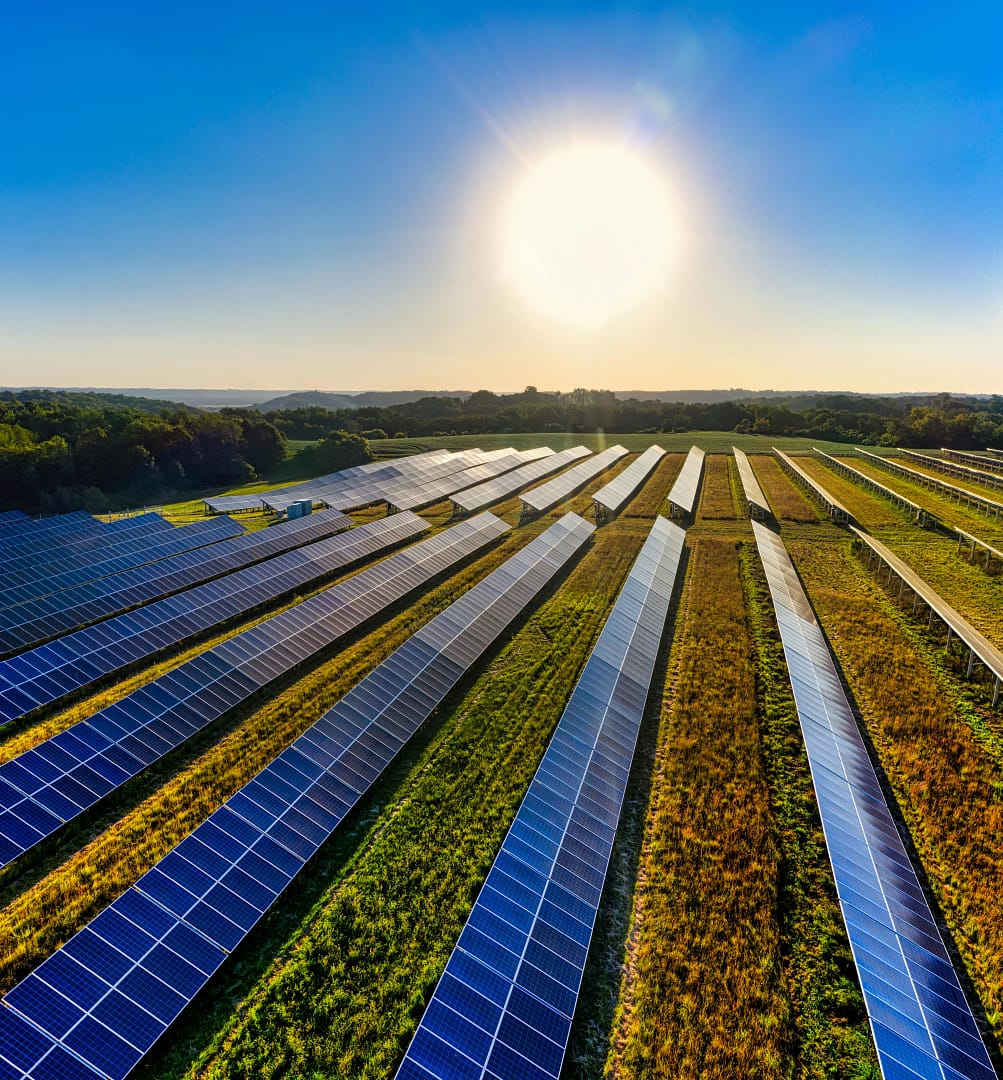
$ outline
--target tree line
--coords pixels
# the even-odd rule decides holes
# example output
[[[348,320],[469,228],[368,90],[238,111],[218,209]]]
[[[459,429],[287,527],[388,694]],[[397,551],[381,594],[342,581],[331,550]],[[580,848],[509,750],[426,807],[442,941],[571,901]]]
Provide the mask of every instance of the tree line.
[[[528,386],[521,394],[498,395],[481,389],[467,398],[430,396],[411,403],[388,407],[328,410],[317,406],[267,412],[267,417],[291,439],[318,439],[338,428],[371,439],[387,437],[419,438],[454,434],[592,432],[601,429],[612,434],[722,431],[894,446],[970,449],[1003,444],[1003,395],[983,398],[930,395],[873,397],[839,394],[807,394],[707,403],[620,400],[612,391],[579,389],[549,394]]]
[[[0,397],[0,506],[50,514],[82,507],[98,512],[114,506],[133,505],[180,496],[188,491],[245,482],[274,468],[287,454],[287,438],[266,416],[253,411],[225,410],[215,414],[178,406],[137,407],[134,399],[119,404],[87,395],[82,404],[71,403],[69,394],[41,396],[36,393],[23,397],[9,392]]]

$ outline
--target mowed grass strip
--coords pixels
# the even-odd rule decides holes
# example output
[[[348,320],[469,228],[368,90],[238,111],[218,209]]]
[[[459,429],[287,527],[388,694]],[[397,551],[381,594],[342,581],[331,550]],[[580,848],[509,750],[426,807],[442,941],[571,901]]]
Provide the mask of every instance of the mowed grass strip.
[[[33,852],[8,870],[4,892],[7,902],[0,914],[0,994],[8,989],[146,871],[425,622],[537,535],[539,530],[526,529],[508,535],[492,550],[418,598],[400,602],[384,622],[297,678],[291,677],[285,688],[265,702],[241,708],[191,741],[199,755],[191,760],[187,743],[154,765],[59,834],[54,858],[65,860],[44,874],[33,866]]]
[[[880,1075],[864,1005],[838,901],[799,722],[764,572],[754,545],[743,544],[740,557],[756,670],[756,688],[763,768],[770,791],[775,833],[780,854],[778,897],[781,949],[790,1005],[790,1023],[784,1075],[801,1080],[821,1080],[832,1077],[877,1080]]]
[[[778,919],[778,858],[767,782],[762,768],[754,668],[735,541],[705,537],[692,541],[692,550],[665,695],[621,996],[604,1075],[628,1080],[644,1077],[789,1076],[790,1013]]]
[[[783,469],[775,456],[762,454],[749,456],[749,461],[778,521],[798,523],[813,523],[821,520],[821,515],[814,503]]]
[[[724,519],[733,520],[737,517],[732,491],[732,487],[729,467],[730,455],[715,454],[705,457],[704,469],[696,520],[717,520]]]
[[[970,695],[944,667],[940,650],[898,610],[847,546],[794,544],[790,548],[818,617],[833,646],[865,722],[866,729],[910,833],[933,892],[998,1040],[1003,1006],[1003,790],[1000,778],[1003,744],[986,723],[988,712],[973,705]]]
[[[312,868],[303,875],[308,881],[322,874],[323,890],[286,942],[250,942],[248,948],[275,960],[229,990],[232,998],[203,1003],[204,1020],[178,1036],[183,1048],[151,1064],[148,1075],[213,1077],[258,1076],[389,1077],[399,1062],[569,696],[572,687],[642,541],[643,533],[609,527],[597,533],[593,547],[465,694],[441,711],[434,739],[373,798],[381,808],[345,866]],[[185,1046],[205,1047],[194,1060],[185,1058]]]

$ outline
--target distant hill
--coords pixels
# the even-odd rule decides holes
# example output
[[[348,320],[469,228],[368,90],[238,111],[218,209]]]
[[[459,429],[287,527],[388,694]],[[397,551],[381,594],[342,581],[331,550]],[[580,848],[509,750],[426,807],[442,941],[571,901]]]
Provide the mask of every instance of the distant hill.
[[[145,412],[159,413],[162,409],[171,407],[181,410],[189,410],[193,407],[176,399],[155,398],[120,391],[91,389],[77,390],[42,388],[1,388],[0,401],[38,402],[53,405],[57,404],[76,406],[82,408],[126,407]]]
[[[256,407],[262,412],[313,407],[318,407],[331,410],[350,408],[387,407],[410,403],[426,397],[456,397],[466,400],[470,395],[471,391],[435,390],[416,390],[412,391],[376,391],[351,394],[317,391],[297,392],[265,401]]]

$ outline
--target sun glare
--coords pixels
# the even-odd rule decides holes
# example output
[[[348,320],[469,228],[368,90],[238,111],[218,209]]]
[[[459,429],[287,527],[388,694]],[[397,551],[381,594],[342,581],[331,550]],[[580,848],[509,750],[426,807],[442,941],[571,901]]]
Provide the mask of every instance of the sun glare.
[[[530,305],[551,315],[581,327],[596,327],[654,295],[665,286],[678,238],[668,191],[656,171],[641,158],[619,147],[592,145],[560,151],[536,164],[520,182],[507,205],[502,228],[503,268]]]

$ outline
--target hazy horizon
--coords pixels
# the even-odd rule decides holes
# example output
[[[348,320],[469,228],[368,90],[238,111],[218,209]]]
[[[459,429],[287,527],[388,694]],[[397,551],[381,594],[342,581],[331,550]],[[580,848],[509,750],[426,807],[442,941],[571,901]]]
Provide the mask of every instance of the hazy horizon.
[[[0,87],[19,106],[0,117],[6,155],[0,167],[0,383],[263,389],[281,380],[292,391],[363,381],[373,391],[425,384],[510,391],[523,386],[777,387],[881,394],[950,383],[957,393],[992,393],[1003,369],[1003,71],[998,63],[1003,7],[979,2],[949,11],[932,4],[835,16],[826,4],[757,5],[733,0],[654,11],[647,6],[425,3],[372,12],[300,2],[272,12],[222,3],[208,20],[198,5],[26,6],[5,14]],[[508,223],[514,191],[555,152],[590,144],[629,149],[666,192],[669,225],[647,210],[669,241],[665,263],[622,310],[596,287],[597,323],[588,325],[592,279],[566,278],[563,293],[579,301],[581,324],[560,320],[513,265]],[[619,263],[599,285],[615,291],[622,283]],[[643,238],[646,218],[625,216]]]

